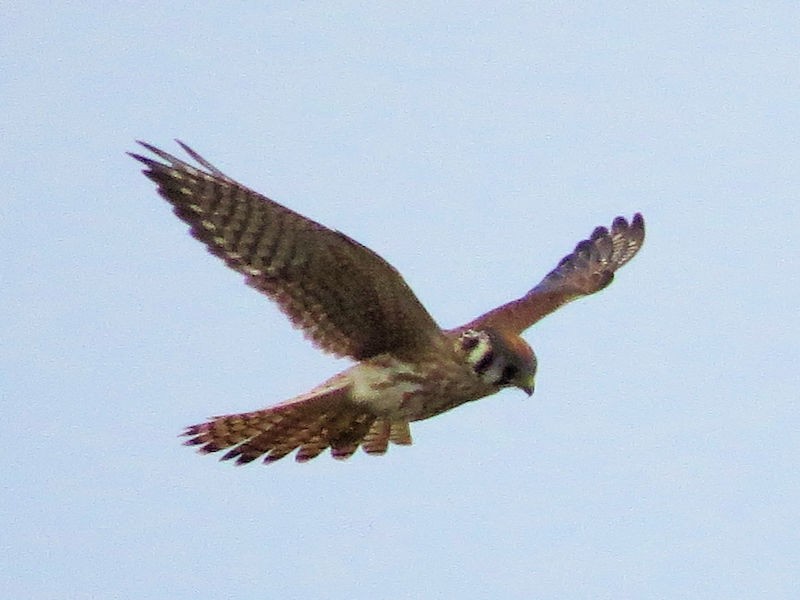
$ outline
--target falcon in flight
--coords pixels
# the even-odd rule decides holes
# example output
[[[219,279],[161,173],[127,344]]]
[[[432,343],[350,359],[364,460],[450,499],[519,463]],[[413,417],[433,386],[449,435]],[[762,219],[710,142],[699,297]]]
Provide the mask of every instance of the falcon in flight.
[[[251,412],[219,416],[185,429],[186,443],[206,453],[228,450],[222,457],[243,465],[261,457],[269,464],[295,451],[295,461],[306,462],[329,448],[334,459],[347,459],[360,447],[369,454],[385,454],[389,443],[411,445],[410,422],[428,418],[512,386],[532,395],[537,365],[536,356],[520,334],[540,319],[570,301],[600,291],[611,283],[615,271],[636,255],[644,240],[643,216],[635,214],[630,222],[619,216],[609,228],[598,227],[524,296],[498,307],[461,326],[446,331],[440,328],[395,268],[376,253],[342,233],[314,222],[229,178],[185,144],[177,142],[200,167],[195,167],[153,146],[140,142],[155,158],[130,154],[146,166],[144,174],[156,183],[159,192],[207,249],[245,277],[246,282],[276,302],[289,319],[320,349],[357,363],[305,393],[276,405]]]

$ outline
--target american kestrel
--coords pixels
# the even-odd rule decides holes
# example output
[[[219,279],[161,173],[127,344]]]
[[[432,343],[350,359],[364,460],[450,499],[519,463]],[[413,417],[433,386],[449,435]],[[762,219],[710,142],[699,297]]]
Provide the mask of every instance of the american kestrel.
[[[130,154],[147,166],[143,173],[157,184],[160,195],[174,207],[175,214],[190,226],[192,235],[246,279],[248,284],[267,295],[316,346],[337,356],[353,358],[357,363],[307,392],[277,405],[252,412],[219,416],[185,429],[186,445],[198,446],[203,454],[228,449],[221,459],[243,464],[263,456],[264,463],[272,463],[296,450],[295,460],[307,462],[328,448],[335,459],[349,458],[360,445],[369,454],[385,454],[389,443],[411,445],[410,422],[428,418],[512,386],[532,395],[537,365],[536,356],[519,334],[565,303],[608,287],[616,271],[636,254],[644,241],[644,220],[637,212],[630,222],[618,216],[609,229],[599,226],[529,292],[455,329],[441,330],[398,272],[376,253],[347,236],[304,217],[228,177],[186,145],[178,142],[186,153],[200,165],[199,169],[153,146],[139,143],[164,162],[136,154]]]

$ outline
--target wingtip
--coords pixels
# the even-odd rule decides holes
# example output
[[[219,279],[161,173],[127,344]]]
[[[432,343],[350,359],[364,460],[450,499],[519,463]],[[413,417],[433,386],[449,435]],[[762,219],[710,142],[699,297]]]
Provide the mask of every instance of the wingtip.
[[[611,231],[616,233],[627,230],[628,231],[635,232],[640,235],[640,239],[644,239],[645,225],[642,213],[636,211],[630,221],[622,216],[618,216],[612,221]],[[594,234],[591,238],[594,239]]]
[[[638,212],[635,213],[631,222],[631,227],[635,229],[641,229],[644,233],[645,227],[645,222],[642,213]]]
[[[588,240],[583,241],[595,241],[599,239],[608,235],[609,231],[605,226],[597,226],[593,231]],[[626,221],[621,217],[617,217],[614,222],[615,226],[618,220]]]
[[[191,155],[193,155],[194,151],[184,142],[178,138],[174,138],[174,141],[185,151]]]
[[[160,150],[151,144],[148,143],[142,140],[137,139],[135,142],[147,150],[156,154],[160,154],[161,152]]]
[[[127,155],[144,164],[149,166],[152,161],[153,160],[140,154],[134,151],[126,151]],[[152,151],[152,147],[145,142],[137,139],[135,143],[141,146],[147,150]]]
[[[131,151],[126,151],[125,154],[136,160],[145,164],[147,164],[148,159],[145,157],[141,155]]]
[[[611,228],[613,232],[620,231],[629,227],[628,219],[622,216],[618,216],[613,220]]]

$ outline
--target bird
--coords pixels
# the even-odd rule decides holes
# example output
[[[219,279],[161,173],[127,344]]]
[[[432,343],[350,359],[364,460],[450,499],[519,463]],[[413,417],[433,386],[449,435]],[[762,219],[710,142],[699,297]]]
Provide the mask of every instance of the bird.
[[[385,454],[389,445],[411,445],[410,423],[437,416],[458,406],[514,386],[530,396],[534,390],[538,359],[521,334],[539,320],[569,302],[607,288],[616,270],[635,257],[645,238],[644,218],[636,212],[630,221],[617,216],[609,228],[599,226],[530,291],[458,327],[442,330],[397,270],[374,251],[341,232],[326,227],[254,191],[226,175],[183,142],[176,141],[197,167],[141,140],[137,142],[153,156],[127,153],[145,165],[144,173],[197,239],[231,268],[244,276],[246,283],[271,299],[317,348],[338,357],[348,357],[355,363],[307,392],[271,406],[249,412],[217,416],[184,429],[185,444],[205,454],[226,451],[220,458],[242,465],[260,458],[268,465],[294,452],[295,461],[303,463],[328,450],[335,459],[348,459],[359,447],[369,455]]]

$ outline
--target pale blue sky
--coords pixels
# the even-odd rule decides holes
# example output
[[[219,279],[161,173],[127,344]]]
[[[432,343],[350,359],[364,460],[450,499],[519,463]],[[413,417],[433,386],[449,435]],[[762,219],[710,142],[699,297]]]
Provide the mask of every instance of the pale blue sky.
[[[87,1],[80,7],[15,3],[0,14],[0,103],[2,227],[0,391],[4,456],[0,494],[0,587],[8,598],[698,598],[791,598],[800,590],[800,467],[798,266],[795,233],[800,225],[800,10],[794,2],[637,4],[481,3],[140,3],[122,6]],[[454,326],[527,290],[597,225],[642,210],[649,234],[643,251],[604,293],[570,306],[527,332],[541,362],[535,397],[509,391],[413,426],[415,444],[375,459],[360,453],[344,464],[323,456],[303,466],[290,461],[238,468],[180,447],[177,432],[209,415],[255,409],[305,391],[347,364],[318,353],[275,309],[193,240],[125,153],[139,138],[176,152],[175,137],[185,140],[232,177],[374,248],[397,267],[442,326]]]

